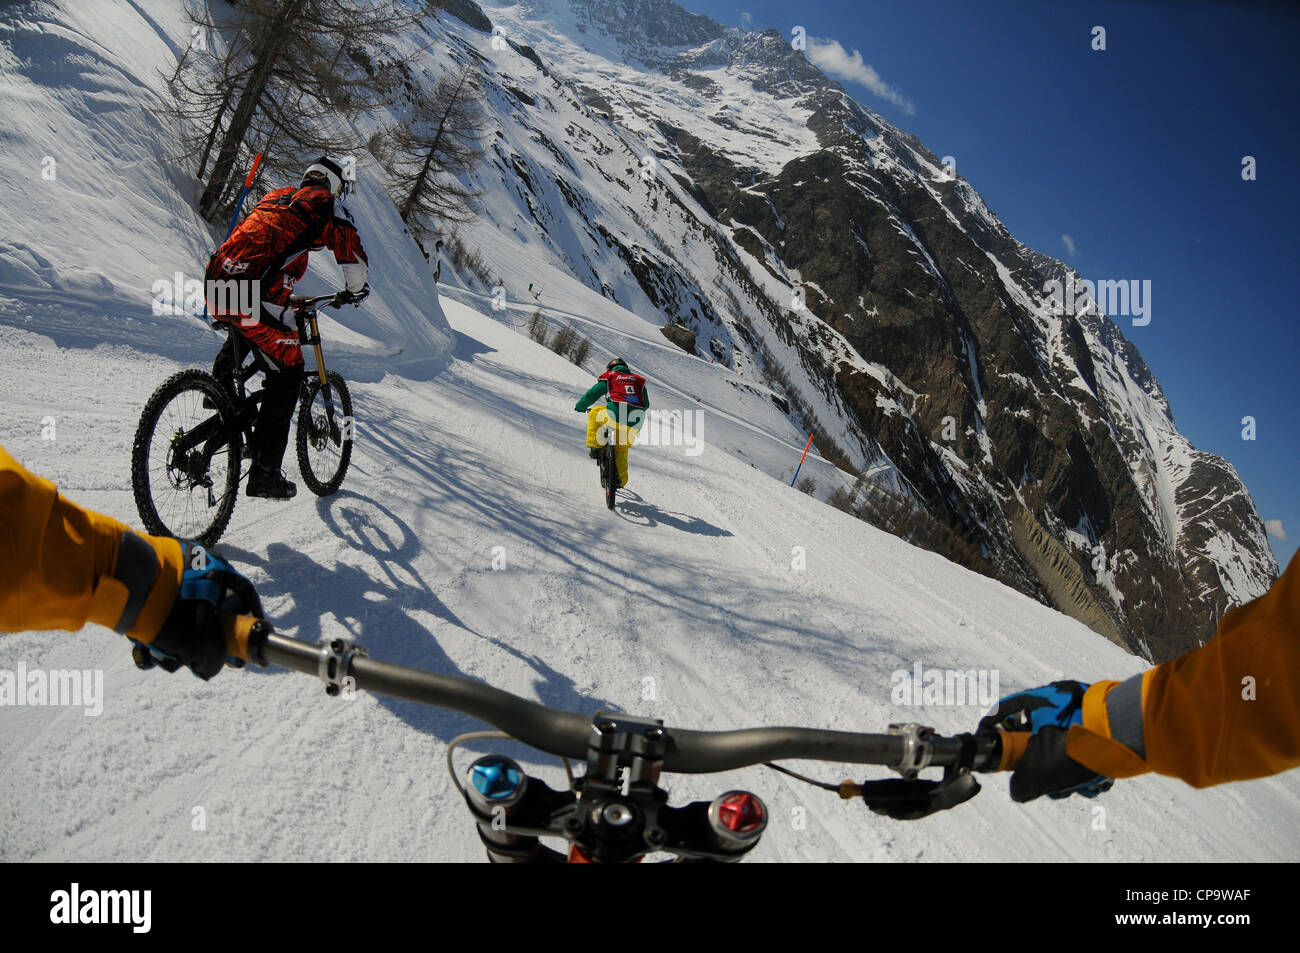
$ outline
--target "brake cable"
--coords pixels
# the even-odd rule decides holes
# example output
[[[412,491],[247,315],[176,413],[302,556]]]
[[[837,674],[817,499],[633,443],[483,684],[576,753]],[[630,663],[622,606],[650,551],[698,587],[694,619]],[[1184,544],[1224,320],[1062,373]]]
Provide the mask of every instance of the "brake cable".
[[[772,762],[763,762],[764,766],[819,788],[839,793],[841,797],[848,800],[860,793],[855,790],[847,794],[845,792],[847,788],[857,788],[853,781],[845,781],[838,785],[813,779]]]

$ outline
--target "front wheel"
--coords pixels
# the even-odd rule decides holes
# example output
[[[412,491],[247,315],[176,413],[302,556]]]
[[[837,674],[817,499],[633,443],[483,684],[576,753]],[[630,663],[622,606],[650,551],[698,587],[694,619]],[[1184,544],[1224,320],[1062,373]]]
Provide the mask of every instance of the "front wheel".
[[[319,377],[311,380],[301,401],[297,423],[296,440],[298,461],[304,482],[312,492],[319,496],[329,496],[339,490],[349,465],[353,440],[352,401],[346,384],[339,374],[330,371],[323,389]]]
[[[205,546],[213,545],[227,526],[236,501],[241,473],[241,433],[235,422],[236,414],[227,391],[207,372],[190,368],[171,376],[158,388],[146,403],[135,435],[132,454],[132,488],[141,520],[148,533],[196,541]]]

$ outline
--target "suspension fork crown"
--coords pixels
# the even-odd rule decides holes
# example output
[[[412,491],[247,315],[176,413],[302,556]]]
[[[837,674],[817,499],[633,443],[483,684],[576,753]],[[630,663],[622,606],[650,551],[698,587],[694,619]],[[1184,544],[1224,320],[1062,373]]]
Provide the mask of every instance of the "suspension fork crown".
[[[309,332],[301,343],[313,345],[317,365],[317,369],[326,403],[329,404],[328,379],[328,373],[324,362],[322,345],[319,331],[317,311],[315,305],[304,308],[300,318],[300,328],[304,320],[308,326]],[[301,331],[299,337],[303,337]]]

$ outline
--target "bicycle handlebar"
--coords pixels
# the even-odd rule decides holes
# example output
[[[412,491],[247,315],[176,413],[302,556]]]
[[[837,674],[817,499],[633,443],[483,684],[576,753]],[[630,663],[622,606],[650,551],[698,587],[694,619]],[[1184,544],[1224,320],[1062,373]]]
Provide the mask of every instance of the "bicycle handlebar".
[[[276,634],[269,623],[245,616],[224,618],[228,654],[263,666],[274,664],[324,679],[334,695],[349,677],[356,688],[454,711],[479,718],[535,749],[571,759],[586,759],[593,732],[591,716],[548,707],[465,677],[444,675],[368,658],[364,651],[338,640],[328,645],[314,645]],[[990,772],[1014,769],[1028,742],[1028,733],[1005,733],[949,737],[930,735],[925,738],[925,759],[918,764],[914,740],[899,734],[872,734],[791,727],[771,727],[724,731],[703,731],[674,728],[669,731],[662,769],[672,773],[701,774],[727,771],[781,759],[799,759],[886,766],[901,769],[911,764],[918,768],[969,764],[974,771]]]
[[[343,291],[341,291],[310,297],[291,297],[289,302],[296,307],[301,306],[315,305],[320,303],[334,300]]]
[[[305,307],[313,307],[318,304],[327,303],[334,308],[340,308],[345,304],[359,305],[369,294],[369,288],[368,284],[358,292],[354,292],[346,288],[326,294],[310,297],[290,297],[290,303],[297,309]]]

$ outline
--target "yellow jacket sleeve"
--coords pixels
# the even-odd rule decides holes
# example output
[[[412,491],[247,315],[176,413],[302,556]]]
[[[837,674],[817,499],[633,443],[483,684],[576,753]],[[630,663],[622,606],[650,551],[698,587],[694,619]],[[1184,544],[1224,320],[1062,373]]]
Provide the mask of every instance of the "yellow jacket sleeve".
[[[146,643],[152,641],[165,621],[179,590],[183,567],[181,545],[174,539],[141,535],[118,521],[81,507],[61,497],[53,484],[28,472],[0,446],[0,631],[59,629],[78,630],[87,622],[96,622]]]
[[[1229,612],[1221,620],[1216,637],[1199,648],[1123,682],[1095,682],[1084,696],[1083,723],[1071,729],[1067,748],[1071,758],[1104,776],[1120,778],[1152,771],[1179,778],[1196,787],[1262,777],[1300,766],[1300,553],[1266,594]]]

